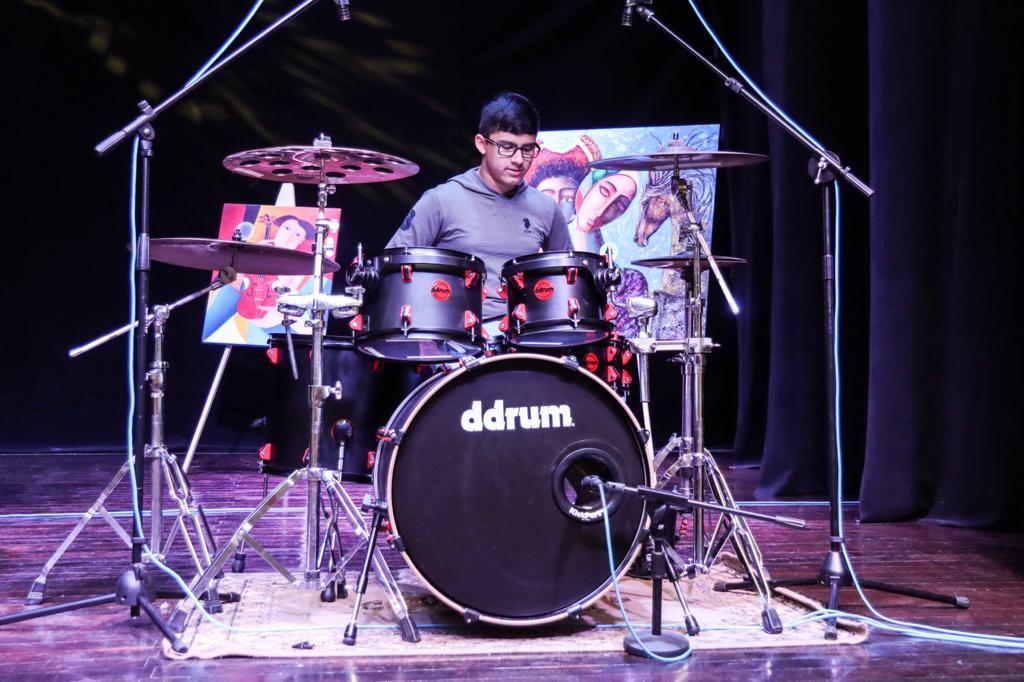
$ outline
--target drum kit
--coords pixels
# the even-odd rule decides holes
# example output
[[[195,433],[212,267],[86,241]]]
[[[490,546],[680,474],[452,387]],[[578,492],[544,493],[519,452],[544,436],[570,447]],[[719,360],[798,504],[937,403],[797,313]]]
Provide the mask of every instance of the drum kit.
[[[420,638],[400,589],[376,542],[380,529],[430,591],[467,621],[526,627],[578,616],[632,566],[650,561],[655,504],[648,498],[612,491],[605,511],[593,482],[663,490],[688,504],[671,506],[670,536],[676,514],[691,514],[692,554],[683,558],[671,548],[678,538],[653,548],[669,557],[667,573],[685,610],[678,577],[708,571],[729,542],[761,597],[763,628],[781,632],[761,556],[745,516],[802,528],[802,522],[739,510],[703,439],[703,382],[705,357],[715,345],[704,333],[704,271],[712,271],[734,311],[737,307],[720,271],[745,261],[712,255],[690,201],[690,187],[679,171],[694,168],[742,166],[765,159],[757,154],[694,151],[673,140],[656,153],[597,160],[593,168],[673,171],[671,220],[684,236],[689,252],[633,262],[637,266],[677,270],[685,282],[685,338],[655,339],[649,325],[658,311],[654,298],[629,298],[625,309],[641,326],[636,339],[613,334],[615,310],[608,302],[622,275],[612,253],[544,252],[513,258],[502,266],[498,292],[508,305],[497,338],[487,333],[481,313],[486,273],[482,260],[470,254],[430,246],[390,248],[368,257],[361,250],[345,271],[345,293],[326,294],[323,275],[340,269],[325,253],[327,200],[338,185],[396,180],[419,172],[411,161],[374,151],[336,147],[322,134],[311,146],[259,149],[231,155],[223,163],[230,171],[261,180],[316,185],[318,216],[312,254],[243,241],[185,238],[153,239],[150,256],[156,261],[221,273],[212,285],[168,306],[156,306],[145,323],[154,327],[154,356],[149,376],[152,403],[153,519],[158,524],[161,479],[168,479],[180,513],[173,532],[181,529],[198,571],[188,586],[217,610],[216,587],[225,564],[244,571],[245,548],[253,549],[297,588],[320,589],[323,601],[347,596],[345,568],[365,548],[344,643],[355,644],[360,608],[371,571],[378,577],[406,642]],[[258,504],[219,549],[192,497],[186,473],[162,444],[163,328],[170,310],[233,281],[240,272],[265,275],[312,274],[312,293],[276,290],[286,332],[271,339],[272,397],[261,471],[285,477]],[[302,574],[296,577],[252,536],[258,521],[301,480],[308,482]],[[655,456],[652,446],[649,379],[651,355],[669,352],[682,371],[682,427]],[[624,366],[635,356],[642,414],[639,421],[620,394],[632,381]],[[341,483],[352,480],[372,483],[372,492],[357,506]],[[190,617],[190,601],[181,601],[168,622],[179,633]],[[359,541],[343,552],[338,524],[344,516]],[[327,313],[352,332],[348,337],[327,337]],[[291,324],[308,313],[309,336],[293,339]],[[126,326],[72,352],[81,353],[131,328]],[[721,512],[711,533],[705,531],[707,508]],[[598,357],[608,363],[607,376],[595,376]],[[168,546],[160,544],[161,527],[153,525],[156,552]],[[605,544],[604,512],[611,526],[611,544]],[[185,528],[188,519],[198,540],[196,549]],[[700,631],[691,614],[687,621],[690,635]],[[430,369],[410,379],[412,366]],[[325,375],[344,379],[328,386]],[[610,551],[616,575],[608,573]]]

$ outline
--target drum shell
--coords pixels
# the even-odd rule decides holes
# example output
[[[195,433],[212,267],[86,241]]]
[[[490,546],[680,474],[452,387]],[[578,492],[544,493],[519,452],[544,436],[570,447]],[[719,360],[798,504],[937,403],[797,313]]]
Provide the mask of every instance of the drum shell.
[[[611,584],[603,525],[599,515],[583,523],[556,506],[557,472],[578,452],[600,451],[612,461],[602,477],[647,486],[654,480],[649,447],[642,439],[636,420],[615,393],[589,374],[547,356],[521,353],[482,360],[472,367],[433,377],[410,394],[390,419],[387,429],[395,438],[380,443],[374,475],[376,497],[387,501],[392,530],[400,537],[403,557],[438,598],[465,616],[500,625],[529,626],[559,620],[597,600]],[[463,403],[478,390],[485,409],[497,395],[505,395],[506,404],[528,403],[541,394],[541,402],[563,400],[572,406],[575,431],[563,429],[528,435],[523,430],[465,433]],[[611,523],[617,573],[624,572],[639,549],[639,535],[645,524],[645,505],[638,498],[614,499]]]
[[[569,251],[532,254],[510,260],[503,265],[502,275],[507,303],[508,317],[506,334],[513,345],[525,347],[570,347],[598,342],[608,337],[614,324],[603,319],[606,300],[604,292],[598,287],[595,276],[600,269],[608,266],[599,254]],[[575,323],[570,316],[569,300],[575,300],[579,307]],[[521,304],[525,312],[526,321],[518,321],[515,312]]]
[[[457,251],[427,247],[401,247],[386,250],[366,261],[364,266],[378,273],[376,284],[365,293],[361,314],[362,328],[357,335],[356,344],[360,351],[374,357],[417,363],[446,362],[465,355],[475,355],[482,352],[481,321],[483,286],[486,274],[483,262],[479,258]],[[407,329],[403,329],[403,310],[408,310],[411,318]],[[467,312],[472,323],[467,329]]]
[[[337,466],[338,448],[330,433],[332,425],[339,419],[348,419],[353,423],[354,433],[346,446],[342,479],[366,483],[371,480],[369,460],[377,448],[376,430],[386,424],[390,415],[408,393],[425,378],[410,365],[375,361],[357,352],[353,340],[329,337],[324,340],[323,357],[323,382],[330,387],[341,380],[343,396],[339,399],[329,398],[323,403],[323,427],[319,441],[319,465],[331,469]],[[269,343],[271,351],[276,351],[277,362],[268,361],[268,395],[265,428],[266,441],[271,447],[267,459],[261,459],[261,472],[286,476],[306,465],[304,457],[309,445],[311,415],[307,391],[311,380],[311,338],[304,336],[293,336],[298,379],[292,377],[285,334],[274,334]]]

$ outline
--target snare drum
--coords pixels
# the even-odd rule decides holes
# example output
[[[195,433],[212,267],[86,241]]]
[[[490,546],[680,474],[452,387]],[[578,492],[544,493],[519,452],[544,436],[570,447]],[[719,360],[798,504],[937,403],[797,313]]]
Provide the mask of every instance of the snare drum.
[[[469,620],[516,626],[538,625],[572,616],[599,598],[611,584],[599,492],[580,484],[588,474],[633,485],[652,485],[651,453],[634,416],[609,387],[575,363],[534,354],[519,353],[470,362],[447,374],[437,374],[412,392],[392,416],[378,450],[374,474],[375,494],[387,504],[391,527],[404,558],[435,596]],[[639,550],[646,517],[643,500],[614,493],[608,496],[615,573],[623,573]]]
[[[348,323],[355,332],[358,350],[373,357],[414,363],[442,363],[480,354],[483,348],[481,312],[486,272],[483,261],[475,256],[452,250],[429,247],[399,247],[385,250],[364,263],[360,274],[366,290],[361,313]]]
[[[607,304],[605,295],[597,283],[597,273],[608,265],[602,256],[593,253],[569,251],[532,254],[510,260],[503,265],[501,292],[507,301],[508,314],[500,326],[513,345],[525,347],[569,347],[599,342],[607,338],[613,327],[611,320],[615,313]]]

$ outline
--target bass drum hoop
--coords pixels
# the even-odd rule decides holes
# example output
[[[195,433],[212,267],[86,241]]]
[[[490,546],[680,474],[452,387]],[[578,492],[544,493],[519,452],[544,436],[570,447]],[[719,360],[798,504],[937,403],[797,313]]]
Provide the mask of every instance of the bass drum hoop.
[[[446,374],[438,374],[413,390],[395,411],[386,428],[390,431],[396,429],[394,422],[412,401],[418,401],[397,430],[404,433],[433,396],[458,377],[482,365],[509,361],[536,360],[563,366],[563,360],[541,355],[521,352],[488,358],[468,367],[464,365]],[[561,611],[542,616],[527,618],[504,617],[481,613],[476,618],[481,622],[503,626],[528,627],[543,625],[566,619],[570,615],[568,611]],[[404,548],[399,552],[409,567],[434,596],[458,613],[464,615],[473,608],[451,598],[424,576],[412,558]],[[396,537],[402,537],[394,512],[392,483],[401,443],[390,449],[384,489],[391,529]],[[643,549],[642,537],[650,522],[645,501],[643,520],[638,526],[629,550],[616,568],[615,579],[620,579]],[[610,387],[586,370],[579,367],[578,374],[585,377],[617,403],[638,434],[642,432],[639,422],[623,400]],[[602,584],[576,603],[583,609],[593,604],[611,589],[614,583],[610,575]],[[641,442],[647,480],[644,485],[653,485],[656,479],[653,464],[653,452],[649,440]],[[382,442],[378,452],[377,462],[388,443]],[[375,495],[380,499],[379,488],[375,479],[374,484]],[[602,557],[607,561],[607,551]]]

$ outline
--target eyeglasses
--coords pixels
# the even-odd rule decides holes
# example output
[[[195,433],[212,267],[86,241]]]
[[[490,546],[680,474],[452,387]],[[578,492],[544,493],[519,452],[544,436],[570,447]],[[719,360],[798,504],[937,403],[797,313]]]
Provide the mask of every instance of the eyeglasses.
[[[522,146],[518,146],[511,142],[505,141],[495,141],[485,136],[482,136],[485,141],[493,145],[497,148],[498,155],[504,157],[513,157],[517,151],[521,152],[523,159],[527,160],[531,159],[536,155],[540,148],[539,144],[533,143],[528,143]]]

